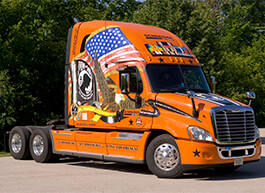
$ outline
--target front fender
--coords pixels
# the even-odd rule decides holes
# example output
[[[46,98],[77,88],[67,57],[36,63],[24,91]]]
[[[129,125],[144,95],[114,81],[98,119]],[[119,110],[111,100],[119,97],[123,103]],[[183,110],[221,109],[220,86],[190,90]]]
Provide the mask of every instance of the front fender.
[[[204,122],[191,116],[182,115],[180,114],[168,111],[161,111],[160,116],[158,117],[154,117],[153,120],[152,129],[161,129],[166,131],[172,135],[173,137],[181,139],[185,139],[189,140],[190,138],[187,129],[191,125],[200,127],[208,131],[212,136],[214,139],[214,133],[211,125]]]

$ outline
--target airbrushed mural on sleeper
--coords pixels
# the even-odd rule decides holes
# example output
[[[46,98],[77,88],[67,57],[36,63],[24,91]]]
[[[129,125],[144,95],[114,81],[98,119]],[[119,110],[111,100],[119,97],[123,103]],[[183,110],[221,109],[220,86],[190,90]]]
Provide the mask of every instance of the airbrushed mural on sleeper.
[[[109,78],[109,76],[120,73],[117,69],[123,67],[126,63],[126,66],[136,66],[141,69],[144,65],[145,61],[135,47],[126,37],[121,30],[119,26],[109,26],[97,30],[90,35],[86,41],[85,47],[85,51],[76,57],[75,58],[70,65],[70,68],[68,72],[68,90],[71,107],[71,115],[70,119],[79,119],[82,112],[94,112],[94,116],[88,121],[96,122],[100,119],[105,122],[112,123],[119,121],[124,118],[123,115],[123,109],[135,109],[135,102],[127,98],[125,98],[123,94],[117,93],[118,88],[114,81]]]

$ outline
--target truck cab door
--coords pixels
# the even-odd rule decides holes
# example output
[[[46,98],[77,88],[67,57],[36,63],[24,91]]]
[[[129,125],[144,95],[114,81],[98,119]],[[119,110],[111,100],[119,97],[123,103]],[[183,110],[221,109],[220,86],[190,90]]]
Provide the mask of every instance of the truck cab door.
[[[141,114],[142,111],[148,109],[148,106],[145,105],[146,101],[144,101],[143,96],[143,82],[141,76],[137,67],[133,66],[134,67],[127,67],[126,69],[119,71],[119,84],[121,92],[124,97],[120,102],[121,111],[122,115],[120,121],[116,123],[116,125],[117,129],[128,130],[145,130],[149,128],[151,124],[151,117],[143,116]]]

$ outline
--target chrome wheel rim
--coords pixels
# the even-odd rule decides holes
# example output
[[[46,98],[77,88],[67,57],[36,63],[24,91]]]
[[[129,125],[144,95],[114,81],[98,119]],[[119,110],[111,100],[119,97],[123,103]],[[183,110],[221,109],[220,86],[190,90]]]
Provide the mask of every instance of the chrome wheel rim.
[[[44,142],[43,138],[39,135],[36,135],[33,140],[33,151],[35,155],[39,156],[43,153],[44,149]]]
[[[164,143],[157,147],[154,153],[154,159],[155,163],[160,169],[165,171],[169,171],[173,169],[178,165],[179,159],[179,153],[177,149],[172,145],[167,143]]]
[[[15,153],[19,153],[22,148],[22,141],[21,136],[17,133],[16,133],[12,136],[11,143],[12,151]]]

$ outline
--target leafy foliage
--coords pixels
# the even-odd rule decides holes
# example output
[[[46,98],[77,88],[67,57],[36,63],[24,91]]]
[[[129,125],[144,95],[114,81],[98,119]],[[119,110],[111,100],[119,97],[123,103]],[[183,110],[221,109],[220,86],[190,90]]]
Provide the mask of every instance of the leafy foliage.
[[[265,117],[264,106],[265,102],[264,98],[265,94],[264,90],[265,86],[265,78],[264,74],[265,66],[264,28],[265,14],[261,15],[259,11],[265,12],[265,5],[264,1],[255,0],[249,1],[242,0],[240,1],[231,1],[230,4],[225,4],[223,7],[223,12],[220,12],[220,16],[222,25],[220,29],[220,39],[219,43],[221,50],[220,55],[222,56],[220,60],[222,67],[218,75],[219,75],[218,92],[224,95],[248,104],[245,95],[246,91],[255,91],[258,98],[253,101],[252,106],[255,111],[256,117],[256,122],[259,127],[265,127]]]
[[[264,121],[265,115],[264,107],[265,101],[265,40],[263,36],[258,39],[255,38],[252,42],[252,45],[242,49],[241,51],[236,53],[230,52],[225,53],[224,58],[223,56],[224,69],[222,77],[223,83],[218,86],[221,93],[236,100],[241,101],[247,104],[248,102],[245,93],[248,91],[254,91],[258,97],[252,102],[252,107],[254,108],[256,115],[256,121],[259,126],[264,127],[265,125]]]

